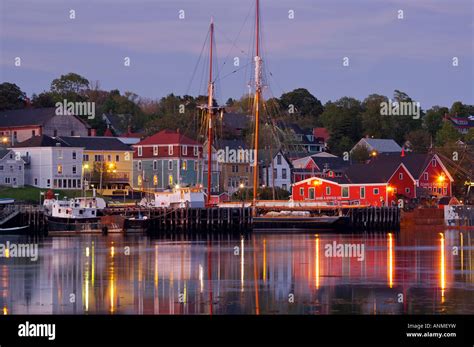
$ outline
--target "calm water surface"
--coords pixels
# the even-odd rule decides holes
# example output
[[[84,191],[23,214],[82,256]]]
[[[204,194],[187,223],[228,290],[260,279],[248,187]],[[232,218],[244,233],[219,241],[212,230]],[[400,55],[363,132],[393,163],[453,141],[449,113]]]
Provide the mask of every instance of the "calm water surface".
[[[0,236],[0,245],[7,241],[20,243],[37,242],[39,249],[38,261],[22,258],[0,258],[0,307],[4,314],[345,314],[413,314],[417,313],[474,314],[474,231],[447,230],[442,233],[431,231],[407,231],[396,233],[346,234],[287,234],[283,235],[255,234],[244,237],[225,235],[191,237],[182,235],[166,238],[152,239],[145,236],[101,235],[89,235],[66,237],[50,237],[38,240],[12,236]],[[363,246],[358,254],[327,253],[339,245]]]

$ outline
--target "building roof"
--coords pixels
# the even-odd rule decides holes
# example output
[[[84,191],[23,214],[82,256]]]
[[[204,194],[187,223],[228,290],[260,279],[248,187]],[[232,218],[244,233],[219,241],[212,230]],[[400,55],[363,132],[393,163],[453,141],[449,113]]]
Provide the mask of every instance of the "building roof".
[[[346,161],[339,157],[325,157],[311,156],[312,159],[322,172],[326,167],[328,170],[335,171],[342,171],[348,168],[350,164],[349,161]]]
[[[313,128],[313,134],[315,137],[316,138],[321,138],[325,140],[323,141],[327,141],[328,140],[330,136],[329,132],[326,128],[322,127],[317,127],[319,128]]]
[[[22,142],[16,144],[12,147],[18,148],[33,147],[55,147],[59,146],[64,147],[73,147],[66,143],[62,140],[58,138],[53,138],[49,136],[45,135],[40,135],[38,136],[34,136]]]
[[[153,135],[146,138],[138,143],[136,145],[166,145],[170,144],[191,145],[196,145],[200,146],[200,143],[176,131],[171,130],[165,129]]]
[[[0,149],[0,159],[3,159],[10,151],[11,150],[5,149]]]
[[[40,126],[42,125],[52,118],[56,116],[56,108],[52,107],[53,108],[29,108],[14,110],[8,110],[0,112],[0,127],[10,127],[33,126]],[[75,116],[78,119],[88,128],[91,128],[88,124],[79,117]]]
[[[223,140],[218,140],[216,146],[219,149],[223,149],[227,147],[230,149],[247,149],[248,147],[244,141],[240,139],[233,139],[229,140],[221,139]]]
[[[392,139],[381,139],[367,138],[363,138],[355,145],[353,149],[359,145],[363,145],[368,146],[369,150],[375,150],[380,153],[401,152],[401,147]]]
[[[375,164],[383,166],[397,166],[401,163],[403,163],[412,176],[418,179],[426,167],[433,158],[433,154],[425,153],[416,153],[406,152],[404,157],[402,157],[398,154],[381,154],[370,160],[369,164]]]
[[[121,141],[117,138],[113,137],[60,137],[61,140],[73,147],[82,147],[86,150],[95,151],[131,151],[132,149],[127,145]]]

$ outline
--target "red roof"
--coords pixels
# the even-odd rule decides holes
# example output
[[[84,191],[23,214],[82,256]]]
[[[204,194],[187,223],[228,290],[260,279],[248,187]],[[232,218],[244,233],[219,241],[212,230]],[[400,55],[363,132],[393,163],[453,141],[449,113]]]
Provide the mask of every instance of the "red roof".
[[[176,144],[197,145],[201,145],[198,142],[178,132],[166,129],[146,138],[138,143],[137,145],[156,145],[165,144],[163,145],[172,144]]]
[[[327,141],[328,140],[330,136],[328,130],[325,128],[322,127],[318,128],[313,128],[313,136],[316,138],[321,138],[325,140],[323,141]]]

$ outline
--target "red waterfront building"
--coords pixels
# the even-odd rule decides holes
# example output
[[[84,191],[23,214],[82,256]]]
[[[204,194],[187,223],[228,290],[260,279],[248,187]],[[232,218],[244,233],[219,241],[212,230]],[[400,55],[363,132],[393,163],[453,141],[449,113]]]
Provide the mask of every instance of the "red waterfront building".
[[[324,177],[316,176],[294,183],[292,193],[293,201],[337,201],[341,203],[380,206],[395,205],[398,199],[403,198],[413,199],[423,196],[451,196],[451,186],[453,179],[437,154],[407,154],[403,156],[398,155],[381,155],[364,164],[355,164],[350,166],[341,177],[328,175]]]

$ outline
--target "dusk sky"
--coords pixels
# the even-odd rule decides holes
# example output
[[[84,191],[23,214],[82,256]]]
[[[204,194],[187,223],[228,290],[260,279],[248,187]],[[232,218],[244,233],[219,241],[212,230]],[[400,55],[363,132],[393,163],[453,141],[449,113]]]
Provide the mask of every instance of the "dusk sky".
[[[392,97],[394,89],[402,90],[427,109],[434,105],[450,106],[456,100],[469,104],[474,104],[474,0],[385,0],[261,0],[265,65],[272,76],[268,80],[271,92],[275,97],[299,87],[306,88],[324,103],[345,96],[352,96],[362,100],[372,92]],[[239,56],[242,67],[248,62],[252,37],[254,0],[127,0],[70,1],[36,0],[0,0],[1,82],[14,82],[30,96],[48,89],[52,80],[69,72],[75,72],[93,81],[99,80],[102,89],[109,90],[131,91],[143,97],[160,98],[170,93],[195,95],[203,93],[203,73],[198,71],[191,85],[191,78],[207,33],[210,17],[214,17],[216,29],[217,65],[222,77],[234,71],[233,58]],[[251,69],[243,69],[220,80],[218,87],[219,102],[224,103],[228,97],[238,98],[246,92]],[[21,67],[14,67],[14,57],[21,57]],[[131,57],[131,67],[124,67],[124,57]],[[349,57],[349,67],[342,66],[343,57]],[[459,66],[452,67],[453,56],[459,58]],[[404,20],[397,19],[399,9],[404,10]],[[178,19],[179,10],[185,10],[185,19]],[[288,10],[294,10],[295,19],[288,19]],[[70,9],[75,10],[76,19],[69,19]]]

